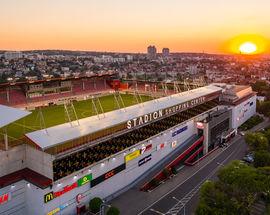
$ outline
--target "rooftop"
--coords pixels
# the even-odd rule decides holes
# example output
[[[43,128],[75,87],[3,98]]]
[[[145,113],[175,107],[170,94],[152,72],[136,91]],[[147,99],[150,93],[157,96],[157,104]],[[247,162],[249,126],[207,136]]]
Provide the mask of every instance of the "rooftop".
[[[73,127],[68,123],[63,124],[48,128],[47,127],[47,132],[45,129],[36,131],[26,134],[26,137],[33,142],[43,150],[47,149],[66,142],[77,139],[83,136],[123,123],[135,118],[141,116],[160,110],[168,108],[176,105],[190,101],[194,99],[208,95],[212,93],[221,92],[221,88],[212,85],[208,86],[199,88],[181,93],[145,102],[145,103],[135,105],[121,109],[112,111],[105,113],[105,118],[100,119],[96,116],[87,117],[79,120],[80,125],[74,126]]]
[[[24,117],[32,113],[30,112],[18,109],[15,108],[2,105],[0,105],[0,115],[1,113],[0,122],[0,128],[5,126]]]

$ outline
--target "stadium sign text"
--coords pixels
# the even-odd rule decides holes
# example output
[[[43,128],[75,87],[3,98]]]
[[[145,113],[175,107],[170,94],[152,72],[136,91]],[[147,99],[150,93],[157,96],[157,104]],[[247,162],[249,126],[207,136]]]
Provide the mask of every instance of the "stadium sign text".
[[[194,99],[181,104],[164,109],[153,112],[139,117],[135,118],[131,120],[127,121],[127,129],[130,129],[134,127],[139,126],[157,119],[167,115],[188,109],[198,105],[206,101],[206,97],[200,97],[195,99]]]

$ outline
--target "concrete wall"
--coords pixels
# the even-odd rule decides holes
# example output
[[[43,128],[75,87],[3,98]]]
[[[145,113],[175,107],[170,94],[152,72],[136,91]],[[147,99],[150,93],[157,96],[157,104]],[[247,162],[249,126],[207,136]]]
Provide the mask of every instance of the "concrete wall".
[[[26,158],[26,163],[27,167],[47,177],[52,179],[53,177],[53,173],[52,162],[54,158],[53,156],[38,150],[37,150],[32,147],[28,145],[25,146],[27,155]]]
[[[0,177],[11,173],[22,169],[26,167],[26,156],[25,145],[19,145],[21,146],[14,147],[10,149],[7,151],[0,151]]]

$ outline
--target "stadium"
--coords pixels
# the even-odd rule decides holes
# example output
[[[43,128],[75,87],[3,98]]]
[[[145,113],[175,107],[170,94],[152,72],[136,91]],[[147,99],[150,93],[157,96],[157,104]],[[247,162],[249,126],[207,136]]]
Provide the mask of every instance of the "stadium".
[[[106,74],[102,76],[84,77],[63,80],[61,79],[42,81],[4,84],[0,93],[0,130],[3,137],[0,141],[1,150],[0,201],[0,214],[82,214],[91,199],[98,196],[104,199],[111,199],[128,189],[138,178],[143,177],[173,154],[185,152],[182,161],[183,166],[188,159],[191,164],[196,159],[196,155],[204,156],[220,145],[221,141],[227,141],[236,133],[236,129],[256,113],[256,95],[249,86],[240,86],[221,84],[215,84],[205,85],[201,83],[173,83],[143,82],[128,80],[124,82],[116,79],[115,74]]]

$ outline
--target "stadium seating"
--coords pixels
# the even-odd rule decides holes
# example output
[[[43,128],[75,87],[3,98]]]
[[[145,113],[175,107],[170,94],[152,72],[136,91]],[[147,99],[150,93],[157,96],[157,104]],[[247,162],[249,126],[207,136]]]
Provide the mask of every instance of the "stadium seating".
[[[168,117],[164,119],[157,121],[126,133],[108,140],[86,149],[72,154],[58,160],[55,160],[53,164],[54,178],[55,181],[72,173],[80,170],[117,153],[155,135],[160,133],[203,112],[217,106],[218,101],[214,100],[190,109]]]
[[[65,92],[49,94],[43,96],[37,97],[28,98],[26,97],[24,92],[20,87],[16,86],[11,86],[9,91],[10,99],[8,102],[7,98],[7,93],[6,89],[2,89],[0,92],[0,104],[10,105],[12,106],[28,104],[39,102],[49,101],[61,99],[64,97],[68,97],[76,95],[88,94],[107,91],[111,90],[111,87],[109,86],[104,78],[100,78],[96,79],[87,79],[73,80],[72,83],[72,91],[70,92]],[[83,90],[83,86],[84,84],[85,88]]]
[[[9,92],[10,99],[9,103],[13,105],[23,104],[27,103],[26,97],[23,91],[22,90],[17,88],[18,89],[11,89]]]

